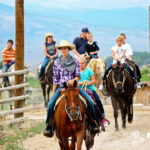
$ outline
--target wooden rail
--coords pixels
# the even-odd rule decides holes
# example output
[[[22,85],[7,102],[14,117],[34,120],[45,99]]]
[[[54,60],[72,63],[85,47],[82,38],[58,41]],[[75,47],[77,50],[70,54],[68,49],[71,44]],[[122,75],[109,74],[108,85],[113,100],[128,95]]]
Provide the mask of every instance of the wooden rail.
[[[29,69],[23,69],[25,70],[14,71],[12,72],[0,73],[0,78],[10,76],[18,75],[25,74],[29,73]]]
[[[30,98],[30,96],[28,95],[21,95],[23,96],[18,96],[10,98],[8,98],[0,100],[0,104],[12,102],[24,100],[28,98]]]
[[[12,90],[25,87],[28,87],[30,85],[28,83],[24,83],[24,84],[15,85],[2,88],[0,88],[0,92]]]

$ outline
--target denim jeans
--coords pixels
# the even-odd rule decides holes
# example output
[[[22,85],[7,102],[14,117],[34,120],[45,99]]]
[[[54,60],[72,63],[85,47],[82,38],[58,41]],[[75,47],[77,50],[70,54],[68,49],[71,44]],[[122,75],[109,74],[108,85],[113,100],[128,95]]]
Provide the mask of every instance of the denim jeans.
[[[47,115],[46,124],[48,124],[52,116],[51,115],[53,114],[54,106],[56,101],[60,95],[60,89],[63,87],[58,87],[54,94],[51,98],[48,103],[47,110]],[[91,113],[94,120],[98,119],[96,117],[95,109],[95,105],[92,99],[91,98],[84,90],[80,89],[80,94],[86,99],[88,106],[89,110]]]
[[[100,98],[96,92],[97,91],[92,91],[93,93],[93,95],[100,110],[103,116],[105,116],[104,107],[103,106]]]
[[[7,72],[10,66],[10,64],[3,64],[3,72]],[[7,77],[3,77],[3,84],[5,82]]]

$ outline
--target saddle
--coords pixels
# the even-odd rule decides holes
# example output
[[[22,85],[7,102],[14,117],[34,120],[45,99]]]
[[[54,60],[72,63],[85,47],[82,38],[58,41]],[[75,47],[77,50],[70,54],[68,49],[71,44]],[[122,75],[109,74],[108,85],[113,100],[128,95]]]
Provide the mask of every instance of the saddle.
[[[57,99],[54,107],[54,111],[55,111],[62,98],[64,95],[65,88],[61,88],[63,89],[60,89],[60,94],[61,94],[58,99]],[[87,109],[87,104],[86,100],[83,96],[79,94],[79,97],[82,102],[85,106]]]

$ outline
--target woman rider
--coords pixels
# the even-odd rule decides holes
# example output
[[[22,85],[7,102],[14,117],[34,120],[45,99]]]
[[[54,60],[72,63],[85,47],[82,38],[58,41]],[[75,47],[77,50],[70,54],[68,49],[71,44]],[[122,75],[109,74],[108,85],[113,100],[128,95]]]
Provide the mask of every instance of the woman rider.
[[[95,81],[95,79],[94,74],[92,70],[88,68],[86,68],[87,62],[84,56],[80,56],[79,59],[81,74],[81,76],[79,82],[79,87],[81,88],[85,85],[87,85],[87,89],[89,89],[92,93],[100,110],[102,114],[103,117],[105,117],[105,115],[104,108],[100,99],[96,91],[96,89],[94,85]],[[104,118],[103,122],[105,126],[107,126],[107,122]]]
[[[45,42],[43,46],[44,52],[46,56],[42,65],[41,68],[39,75],[39,79],[43,80],[42,79],[42,76],[45,70],[46,65],[47,65],[50,60],[56,60],[58,55],[58,51],[59,52],[57,48],[56,50],[56,45],[57,45],[55,41],[54,42],[53,34],[51,33],[47,33],[45,36]]]
[[[67,41],[66,40],[62,40],[64,41],[61,41],[60,46],[56,46],[57,48],[61,50],[61,54],[63,54],[54,62],[53,73],[54,73],[53,78],[53,89],[51,98],[49,101],[47,108],[47,115],[46,124],[47,124],[46,128],[44,132],[44,135],[48,137],[52,137],[53,135],[53,131],[50,120],[52,119],[54,106],[56,101],[60,95],[60,89],[63,87],[61,86],[64,82],[68,82],[69,85],[73,85],[73,84],[76,79],[77,82],[80,78],[80,66],[78,60],[69,54],[69,50],[71,50],[75,48],[75,46]],[[86,99],[88,106],[90,113],[91,111],[92,116],[95,121],[97,120],[95,112],[95,105],[93,101],[90,97],[84,90],[80,89],[80,94]],[[95,125],[94,128],[95,132],[98,132],[99,130]]]

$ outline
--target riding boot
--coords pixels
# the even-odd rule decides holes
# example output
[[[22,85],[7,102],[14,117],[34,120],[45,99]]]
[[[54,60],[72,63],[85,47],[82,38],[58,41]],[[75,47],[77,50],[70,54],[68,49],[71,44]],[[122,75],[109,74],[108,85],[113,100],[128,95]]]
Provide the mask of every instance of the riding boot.
[[[44,131],[43,135],[47,137],[53,137],[54,134],[53,127],[48,124],[47,123],[46,128]]]

